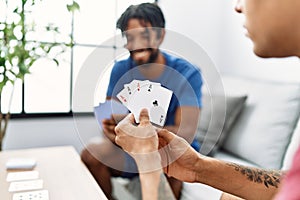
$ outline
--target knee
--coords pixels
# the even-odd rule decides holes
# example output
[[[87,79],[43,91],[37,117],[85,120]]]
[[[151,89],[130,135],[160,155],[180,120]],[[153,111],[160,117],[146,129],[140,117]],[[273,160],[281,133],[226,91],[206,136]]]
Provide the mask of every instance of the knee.
[[[99,165],[100,162],[95,157],[88,149],[83,149],[80,156],[82,161],[84,161],[82,162],[89,166],[92,165]]]

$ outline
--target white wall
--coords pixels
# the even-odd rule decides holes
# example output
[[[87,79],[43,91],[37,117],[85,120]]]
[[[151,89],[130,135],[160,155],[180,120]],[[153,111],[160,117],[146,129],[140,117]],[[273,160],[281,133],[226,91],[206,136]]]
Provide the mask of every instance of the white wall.
[[[85,147],[88,142],[90,138],[97,136],[102,136],[99,127],[96,125],[94,116],[84,116],[82,117],[76,117],[75,120],[71,117],[45,118],[23,119],[14,119],[10,120],[5,138],[4,140],[3,147],[4,150],[32,148],[54,146],[58,146],[71,145],[75,147],[78,152],[79,152]]]
[[[165,13],[167,28],[183,34],[191,38],[205,49],[210,57],[211,57],[220,71],[227,74],[235,74],[243,76],[292,81],[300,81],[299,75],[300,73],[300,63],[298,58],[272,59],[263,59],[256,57],[252,51],[252,45],[251,40],[245,37],[243,27],[243,15],[239,14],[234,11],[234,6],[235,0],[230,1],[218,0],[168,0],[160,0],[160,5]]]
[[[300,80],[299,76],[300,72],[300,63],[298,58],[278,59],[260,59],[253,54],[251,41],[244,36],[242,27],[243,19],[242,15],[235,13],[233,9],[234,1],[224,0],[160,0],[160,5],[166,17],[167,28],[180,33],[192,39],[205,49],[216,65],[222,73],[233,74],[254,77],[262,77],[271,79]],[[77,136],[76,127],[71,119],[60,119],[36,119],[26,120],[22,119],[16,120],[12,120],[8,128],[7,138],[5,138],[4,149],[29,148],[29,147],[61,145],[70,144],[76,146],[78,152],[82,147],[82,140]],[[87,119],[86,131],[87,137],[97,134],[96,127],[91,128]]]
[[[160,0],[159,3],[164,13],[166,21],[166,28],[184,35],[195,41],[199,45],[205,50],[213,61],[213,62],[218,63],[220,58],[220,53],[219,44],[221,43],[220,32],[221,27],[223,22],[222,21],[222,5],[224,1],[218,1],[217,5],[215,0],[187,0],[183,1],[179,0]]]

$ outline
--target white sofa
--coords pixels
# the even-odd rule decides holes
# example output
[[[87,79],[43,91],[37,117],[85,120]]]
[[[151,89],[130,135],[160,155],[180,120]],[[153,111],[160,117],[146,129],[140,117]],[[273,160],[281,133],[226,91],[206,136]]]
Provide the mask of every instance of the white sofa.
[[[243,108],[226,134],[221,144],[219,144],[219,148],[212,156],[222,160],[239,163],[244,165],[262,167],[268,169],[289,169],[295,151],[300,143],[300,83],[268,81],[243,77],[223,76],[223,80],[226,96],[240,96],[247,95],[247,99]],[[215,200],[219,199],[221,195],[221,191],[212,188],[201,184],[194,184],[184,183],[184,187],[181,200]]]
[[[217,148],[213,148],[212,156],[222,160],[228,161],[250,166],[262,167],[268,169],[289,169],[293,155],[300,142],[300,122],[299,118],[300,112],[300,83],[293,83],[270,81],[240,77],[227,76],[223,76],[223,80],[228,108],[226,111],[225,127],[222,131],[221,137],[214,136],[205,141],[209,143],[213,142],[217,143]],[[184,183],[181,200],[219,200],[222,192],[218,190],[199,183]],[[122,199],[135,199],[131,196],[140,195],[138,190],[137,192],[138,179],[128,182],[122,182],[125,180],[114,179],[115,192]],[[208,123],[207,118],[211,118],[208,114],[210,110],[203,107],[202,118],[199,123]],[[214,122],[208,122],[219,127],[218,119],[218,105],[215,109]],[[211,127],[212,130],[207,130],[208,124],[201,127],[207,134],[211,134],[215,127]],[[241,102],[229,102],[236,97]],[[203,101],[203,106],[207,106],[207,101]],[[203,143],[203,138],[197,136]],[[243,97],[247,96],[246,102]]]

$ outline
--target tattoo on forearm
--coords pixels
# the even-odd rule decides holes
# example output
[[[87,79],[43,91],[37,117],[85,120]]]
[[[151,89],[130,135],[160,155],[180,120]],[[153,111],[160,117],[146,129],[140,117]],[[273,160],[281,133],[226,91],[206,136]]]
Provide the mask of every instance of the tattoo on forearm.
[[[233,163],[228,163],[228,165],[234,167],[236,171],[238,171],[240,172],[247,177],[248,180],[258,183],[263,183],[268,189],[270,185],[271,186],[278,188],[279,185],[283,174],[282,172],[273,170],[264,170],[256,168],[247,167]]]

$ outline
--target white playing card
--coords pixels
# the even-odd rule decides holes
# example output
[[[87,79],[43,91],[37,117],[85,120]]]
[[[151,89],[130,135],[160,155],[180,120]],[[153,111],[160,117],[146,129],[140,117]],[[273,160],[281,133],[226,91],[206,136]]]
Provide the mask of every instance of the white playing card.
[[[29,171],[15,172],[11,172],[7,174],[7,176],[6,181],[9,182],[15,181],[28,180],[37,179],[39,176],[39,172],[34,170],[35,171]]]
[[[117,95],[117,98],[126,106],[127,106],[130,94],[129,96],[127,88],[124,88],[124,89],[120,91]]]
[[[139,92],[142,86],[147,84],[152,83],[154,85],[159,85],[160,87],[160,83],[155,82],[151,82],[148,80],[143,80],[145,81],[135,79],[129,83],[124,85],[124,89],[120,91],[117,95],[117,97],[126,107],[128,104],[128,102],[131,97],[131,95],[137,91]]]
[[[139,80],[135,80],[131,81],[129,84],[125,84],[124,87],[124,88],[128,88],[126,89],[131,92],[130,95],[131,95],[137,91],[140,91],[141,85],[143,81]]]
[[[11,182],[8,190],[9,192],[22,191],[29,190],[33,190],[42,189],[43,187],[43,180],[39,179],[37,180],[21,181],[15,182]]]
[[[128,104],[128,102],[130,97],[133,93],[132,85],[136,85],[135,82],[139,81],[137,80],[133,80],[133,81],[129,83],[124,85],[124,89],[120,91],[117,95],[117,97],[126,107]]]
[[[6,168],[9,169],[33,169],[36,165],[36,160],[32,158],[13,158],[9,159],[6,163]]]
[[[156,84],[149,83],[142,86],[140,91],[138,91],[132,94],[131,98],[130,98],[127,106],[130,111],[134,114],[135,120],[138,124],[139,122],[139,116],[141,109],[145,108],[148,109],[149,113],[150,121],[160,126],[163,126],[165,122],[167,112],[172,95],[172,91],[160,86]]]
[[[136,79],[131,82],[132,83],[126,84],[124,86],[124,88],[128,87],[131,88],[127,90],[131,91],[131,94],[129,95],[130,97],[133,93],[141,91],[141,88],[148,84],[152,83],[154,85],[159,85],[159,86],[162,84],[155,82],[151,82],[148,80],[136,80]]]
[[[48,190],[36,190],[38,191],[23,192],[15,193],[13,196],[13,200],[49,200],[49,194]]]

